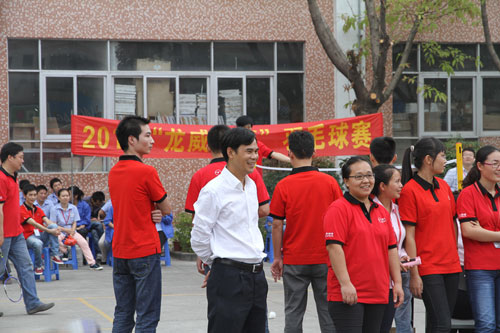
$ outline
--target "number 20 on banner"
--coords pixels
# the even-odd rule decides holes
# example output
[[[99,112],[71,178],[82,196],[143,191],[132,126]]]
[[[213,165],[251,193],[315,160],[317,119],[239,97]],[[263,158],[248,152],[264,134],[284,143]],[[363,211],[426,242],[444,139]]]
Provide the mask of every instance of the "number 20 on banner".
[[[109,129],[105,126],[101,126],[97,131],[97,145],[102,149],[107,149],[109,145],[110,141],[110,136]],[[82,147],[88,149],[94,149],[96,148],[95,144],[91,143],[91,142],[95,136],[96,132],[95,127],[90,125],[86,125],[83,129],[83,133],[87,134],[87,138],[84,141]],[[118,140],[116,140],[116,149],[120,149],[120,146]],[[115,134],[116,130],[112,133]]]

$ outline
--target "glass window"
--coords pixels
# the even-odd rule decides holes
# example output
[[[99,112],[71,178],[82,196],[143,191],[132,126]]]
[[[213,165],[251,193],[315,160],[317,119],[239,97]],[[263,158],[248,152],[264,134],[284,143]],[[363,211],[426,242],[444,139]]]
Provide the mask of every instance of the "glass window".
[[[77,114],[80,115],[96,117],[104,117],[104,78],[86,77],[77,77]]]
[[[207,125],[207,78],[179,78],[179,120],[181,124],[200,124]]]
[[[303,74],[277,74],[277,100],[278,98],[277,104],[278,108],[277,113],[277,119],[279,124],[283,123],[300,122],[304,122],[304,101],[303,78]]]
[[[447,111],[447,102],[439,100],[434,100],[434,96],[424,98],[424,131],[428,132],[432,132],[447,131],[448,129],[447,122],[448,124]],[[442,92],[447,92],[447,79],[425,79],[424,84],[437,89]]]
[[[407,62],[408,66],[403,71],[410,72],[414,72],[418,71],[417,63],[418,61],[418,45],[413,44]],[[401,43],[394,45],[392,50],[393,54],[392,56],[393,64],[393,71],[397,70],[398,65],[401,61],[401,55],[404,50],[405,44]]]
[[[77,172],[82,170],[81,163],[82,158],[79,156],[74,156],[72,162],[71,155],[71,144],[68,142],[47,142],[43,144],[43,172],[71,172],[72,169]]]
[[[480,48],[480,56],[482,65],[481,70],[482,71],[499,71],[499,70],[495,65],[489,52],[486,45],[481,43]],[[494,44],[494,48],[496,52],[496,53],[500,58],[500,44]]]
[[[417,82],[411,83],[407,81],[400,80],[393,93],[393,137],[405,137],[418,136],[418,105]]]
[[[73,77],[46,77],[47,129],[47,134],[71,134],[71,116],[73,113]]]
[[[137,115],[142,116],[144,115],[143,102],[143,78],[114,78],[114,105],[115,119],[121,119],[128,115]]]
[[[8,65],[9,69],[38,69],[38,40],[30,40],[12,39],[8,39]]]
[[[164,71],[179,70],[194,71],[198,70],[203,71],[209,71],[211,66],[210,61],[210,42],[111,42],[111,66],[112,70],[128,70],[151,71]]]
[[[24,162],[20,172],[36,173],[40,172],[40,142],[32,142],[28,143],[16,142],[24,148],[23,153],[24,151]]]
[[[273,43],[243,43],[221,42],[214,42],[214,69],[222,71],[243,71],[274,70],[274,50]]]
[[[175,78],[147,78],[147,109],[148,117],[152,122],[161,123],[166,123],[175,124],[176,121],[175,89]]]
[[[242,80],[241,78],[218,78],[218,124],[236,125],[236,119],[243,114]]]
[[[451,96],[450,100],[451,112],[451,131],[473,131],[473,83],[471,78],[451,78]]]
[[[42,40],[42,69],[55,70],[107,70],[107,46],[105,41],[80,41],[58,40]]]
[[[483,130],[500,130],[500,77],[495,78],[484,78],[483,81]]]
[[[476,71],[476,62],[475,64],[476,56],[477,44],[457,45],[459,44],[444,44],[440,47],[445,50],[446,48],[450,47],[458,49],[468,56],[473,58],[471,59],[464,59],[464,68],[458,65],[454,66],[454,71]],[[451,65],[453,60],[451,57],[445,59],[439,60],[434,54],[435,61],[433,64],[429,64],[426,60],[425,53],[422,49],[421,66],[422,71],[442,71],[440,64],[444,61],[449,61]]]
[[[277,68],[279,71],[296,70],[303,70],[303,43],[292,42],[286,43],[277,43]]]
[[[246,78],[246,99],[247,115],[253,119],[255,124],[270,124],[270,117],[271,113],[270,106],[270,78]]]
[[[9,116],[10,138],[14,140],[32,140],[40,138],[39,103],[39,73],[9,73]]]

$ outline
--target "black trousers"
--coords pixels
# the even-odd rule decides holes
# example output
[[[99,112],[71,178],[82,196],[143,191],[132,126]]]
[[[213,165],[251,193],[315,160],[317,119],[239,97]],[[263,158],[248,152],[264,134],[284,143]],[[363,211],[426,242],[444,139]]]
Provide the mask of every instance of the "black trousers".
[[[372,304],[358,303],[353,305],[349,305],[342,302],[337,302],[329,301],[328,303],[329,313],[333,320],[337,332],[348,333],[368,333],[379,332],[386,307],[386,304]]]
[[[268,288],[267,282],[263,271],[258,273],[253,273],[231,266],[226,265],[219,263],[214,263],[211,268],[209,278],[207,282],[208,316],[208,332],[226,332],[237,333],[241,332],[254,333],[264,333],[267,315],[267,308],[266,303]]]
[[[426,332],[444,332],[448,333],[451,329],[451,316],[453,312],[457,298],[459,277],[459,273],[454,273],[452,274],[435,274],[422,276],[423,286],[423,293],[422,297],[426,308],[427,320],[428,328],[427,326]]]
[[[381,328],[380,332],[383,333],[389,333],[392,326],[393,318],[394,320],[395,311],[393,297],[393,293],[392,289],[393,288],[389,289],[389,296],[388,303],[385,307],[385,309],[381,326]]]

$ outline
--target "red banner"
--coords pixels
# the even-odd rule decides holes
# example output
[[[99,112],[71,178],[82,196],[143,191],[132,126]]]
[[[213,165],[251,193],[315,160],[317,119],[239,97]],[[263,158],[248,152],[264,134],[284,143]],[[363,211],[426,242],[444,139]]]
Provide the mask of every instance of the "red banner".
[[[288,135],[295,130],[306,130],[313,134],[315,141],[316,156],[359,155],[369,155],[369,146],[372,139],[383,135],[383,119],[381,113],[356,117],[303,123],[293,123],[273,125],[257,125],[252,128],[258,139],[274,150],[286,154],[288,143]],[[152,158],[211,158],[207,148],[207,132],[213,126],[207,125],[182,125],[149,123],[155,141],[152,151],[147,157]],[[71,128],[72,134],[71,150],[76,155],[101,156],[119,156],[123,154],[115,135],[115,131],[119,121],[100,118],[73,115]]]

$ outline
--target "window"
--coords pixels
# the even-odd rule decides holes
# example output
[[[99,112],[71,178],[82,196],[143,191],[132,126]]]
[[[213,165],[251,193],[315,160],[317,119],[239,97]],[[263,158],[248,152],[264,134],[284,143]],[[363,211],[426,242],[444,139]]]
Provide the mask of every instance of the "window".
[[[220,123],[234,125],[237,117],[245,114],[251,116],[257,124],[300,122],[304,121],[304,44],[300,42],[211,42],[48,40],[8,39],[9,110],[9,138],[25,146],[26,159],[24,172],[68,172],[107,171],[109,162],[106,158],[71,156],[71,115],[77,115],[121,119],[128,115],[139,115],[158,123],[185,124],[215,124]]]
[[[483,130],[496,130],[496,131],[500,130],[500,78],[483,78],[483,97],[482,101],[483,113]]]

